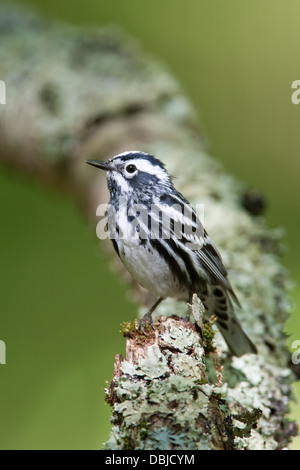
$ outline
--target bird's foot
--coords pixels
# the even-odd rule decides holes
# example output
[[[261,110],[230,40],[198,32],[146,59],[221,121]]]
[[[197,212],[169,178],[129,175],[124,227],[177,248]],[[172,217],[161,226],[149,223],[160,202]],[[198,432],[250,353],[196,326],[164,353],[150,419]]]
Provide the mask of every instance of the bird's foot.
[[[183,319],[183,321],[188,322],[190,322],[191,314],[189,307],[186,315]]]
[[[190,311],[188,309],[188,311],[185,317],[179,317],[182,319],[180,320],[187,323],[191,321]]]
[[[187,312],[185,317],[182,317],[182,321],[186,322],[190,322],[191,320],[191,308],[190,304],[187,304],[188,308],[187,307]]]
[[[147,325],[149,325],[153,331],[154,330],[155,330],[154,324],[152,318],[152,314],[149,310],[140,321],[139,319],[138,326],[138,330],[142,331],[147,337],[148,334],[146,330]]]
[[[189,309],[188,310],[186,316],[175,315],[171,315],[167,317],[170,318],[174,318],[175,320],[179,320],[183,322],[187,322],[187,323],[191,321],[191,313]]]

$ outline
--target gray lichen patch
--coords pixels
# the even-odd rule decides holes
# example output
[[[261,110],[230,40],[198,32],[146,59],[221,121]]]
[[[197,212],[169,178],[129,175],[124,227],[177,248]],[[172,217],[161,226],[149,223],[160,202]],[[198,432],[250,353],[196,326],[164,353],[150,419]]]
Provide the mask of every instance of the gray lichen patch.
[[[152,380],[163,376],[168,373],[169,369],[166,357],[162,353],[160,349],[157,344],[152,344],[154,345],[149,346],[147,350],[147,355],[145,359],[140,359],[139,363],[136,367],[140,375],[142,375],[145,380]]]
[[[185,354],[194,351],[195,347],[199,347],[199,337],[196,333],[193,328],[187,328],[187,325],[182,321],[178,321],[166,318],[165,320],[166,324],[163,328],[159,338],[160,344],[166,343],[169,348],[173,348],[180,352],[185,353]]]

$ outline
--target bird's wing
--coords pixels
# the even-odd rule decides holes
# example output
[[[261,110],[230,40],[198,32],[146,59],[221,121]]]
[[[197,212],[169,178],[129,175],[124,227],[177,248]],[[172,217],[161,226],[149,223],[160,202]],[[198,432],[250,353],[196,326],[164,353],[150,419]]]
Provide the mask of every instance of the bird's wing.
[[[170,212],[173,222],[177,215],[177,221],[179,221],[179,231],[178,226],[173,230],[173,234],[185,247],[189,246],[197,255],[202,264],[213,277],[227,290],[228,290],[236,304],[240,307],[240,304],[227,277],[227,271],[223,263],[221,256],[216,247],[204,228],[198,216],[189,203],[179,192],[177,192],[167,196],[162,201],[173,207],[177,204],[181,207],[181,211],[174,209],[168,211]],[[184,212],[185,216],[181,216]]]
[[[239,307],[241,307],[240,303],[227,277],[227,272],[222,260],[221,256],[210,238],[205,231],[204,239],[204,243],[201,249],[197,250],[197,254],[202,263],[207,269],[220,283],[224,287],[230,292],[232,298]]]

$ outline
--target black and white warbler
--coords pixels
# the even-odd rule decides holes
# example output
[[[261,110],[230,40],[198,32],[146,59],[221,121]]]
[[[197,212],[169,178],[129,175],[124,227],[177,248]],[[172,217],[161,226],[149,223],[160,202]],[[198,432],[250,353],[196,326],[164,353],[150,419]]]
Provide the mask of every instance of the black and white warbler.
[[[86,160],[86,163],[106,171],[108,186],[110,193],[110,204],[115,215],[109,219],[112,227],[110,235],[116,251],[127,269],[136,281],[153,294],[157,296],[158,300],[138,324],[143,331],[147,322],[152,326],[152,313],[163,299],[172,297],[190,300],[194,292],[198,294],[207,312],[216,316],[218,326],[229,348],[234,355],[240,356],[246,353],[257,353],[256,348],[241,327],[234,312],[232,300],[240,307],[239,302],[227,277],[227,273],[219,253],[203,227],[197,215],[188,202],[175,188],[162,162],[149,154],[137,151],[121,153],[105,162],[94,160]]]

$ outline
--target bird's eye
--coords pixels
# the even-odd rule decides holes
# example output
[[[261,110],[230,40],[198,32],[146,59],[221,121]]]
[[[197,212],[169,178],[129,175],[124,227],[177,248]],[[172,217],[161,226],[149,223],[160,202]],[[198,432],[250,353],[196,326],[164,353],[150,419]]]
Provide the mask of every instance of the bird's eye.
[[[126,170],[127,172],[132,174],[133,173],[135,172],[137,168],[136,167],[134,164],[129,164],[126,168]]]

